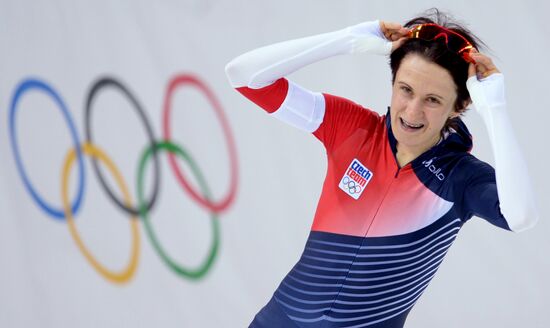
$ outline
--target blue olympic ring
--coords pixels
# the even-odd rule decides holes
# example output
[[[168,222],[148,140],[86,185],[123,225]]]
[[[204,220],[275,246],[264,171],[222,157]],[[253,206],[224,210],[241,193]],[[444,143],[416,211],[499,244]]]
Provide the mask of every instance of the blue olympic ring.
[[[16,162],[17,168],[27,190],[38,205],[51,216],[57,219],[65,219],[64,209],[60,208],[56,208],[48,204],[36,191],[27,175],[19,152],[16,134],[15,124],[16,112],[18,102],[25,92],[35,89],[42,91],[52,98],[61,110],[69,127],[71,136],[74,143],[77,154],[79,169],[79,185],[77,195],[72,205],[72,212],[76,213],[80,207],[84,189],[85,182],[83,153],[82,155],[81,142],[69,111],[61,98],[55,90],[44,82],[37,79],[29,78],[20,83],[16,89],[12,98],[8,119],[10,127],[11,145]]]

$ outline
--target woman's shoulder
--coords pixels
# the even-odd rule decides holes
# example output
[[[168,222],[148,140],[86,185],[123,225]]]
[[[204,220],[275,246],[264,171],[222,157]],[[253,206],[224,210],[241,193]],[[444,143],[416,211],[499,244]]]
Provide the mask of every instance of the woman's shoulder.
[[[493,167],[488,163],[478,158],[474,155],[470,153],[463,153],[457,161],[453,169],[452,175],[452,179],[454,182],[464,186],[470,183],[481,180],[495,180],[495,171]]]
[[[364,106],[354,101],[347,98],[327,93],[322,93],[325,101],[325,108],[327,119],[333,121],[344,121],[360,123],[359,125],[369,124],[378,125],[383,125],[385,116],[380,114],[374,110]]]

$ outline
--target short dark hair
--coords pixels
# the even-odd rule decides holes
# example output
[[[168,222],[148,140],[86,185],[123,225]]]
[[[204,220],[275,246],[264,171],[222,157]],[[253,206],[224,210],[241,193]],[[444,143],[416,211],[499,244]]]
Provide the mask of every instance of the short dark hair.
[[[392,85],[395,81],[396,74],[403,59],[409,54],[417,54],[432,62],[434,62],[448,71],[452,77],[457,87],[457,98],[455,104],[455,111],[462,114],[466,109],[464,104],[470,100],[470,96],[466,86],[466,82],[468,77],[468,68],[469,64],[459,55],[449,50],[444,42],[438,41],[427,41],[419,39],[407,39],[401,46],[391,53],[390,58],[390,65],[392,73]],[[461,35],[469,41],[476,49],[487,48],[484,42],[467,29],[464,25],[460,23],[450,15],[441,11],[436,8],[431,8],[419,16],[412,19],[405,23],[404,27],[409,28],[418,24],[433,23],[440,25]]]

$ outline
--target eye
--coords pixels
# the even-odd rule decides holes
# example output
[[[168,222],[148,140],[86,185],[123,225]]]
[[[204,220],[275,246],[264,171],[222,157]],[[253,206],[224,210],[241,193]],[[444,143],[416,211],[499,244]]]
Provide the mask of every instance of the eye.
[[[440,100],[434,97],[428,97],[427,100],[430,103],[435,104],[439,104],[441,103]]]
[[[401,86],[400,89],[404,92],[408,94],[408,93],[412,93],[412,91],[409,87],[405,86]]]

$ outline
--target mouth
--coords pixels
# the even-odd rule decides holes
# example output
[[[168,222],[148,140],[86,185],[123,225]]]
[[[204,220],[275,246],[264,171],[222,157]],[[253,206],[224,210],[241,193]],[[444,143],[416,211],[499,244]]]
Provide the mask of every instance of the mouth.
[[[410,122],[407,121],[402,118],[399,118],[401,125],[402,129],[408,132],[413,132],[421,130],[424,126],[424,124],[417,124]]]

